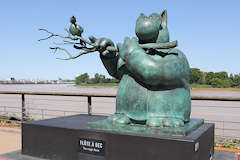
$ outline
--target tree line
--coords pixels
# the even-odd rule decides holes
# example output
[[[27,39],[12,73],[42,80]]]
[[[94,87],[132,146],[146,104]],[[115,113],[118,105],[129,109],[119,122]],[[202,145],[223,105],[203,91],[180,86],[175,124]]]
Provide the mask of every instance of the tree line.
[[[209,85],[210,87],[219,88],[227,88],[231,87],[236,88],[240,88],[240,74],[232,74],[228,75],[228,73],[223,71],[224,72],[204,72],[202,71],[198,68],[190,68],[190,84],[195,85],[193,84],[202,85]],[[109,83],[119,83],[119,80],[114,78],[106,78],[106,76],[98,73],[95,74],[93,78],[89,78],[91,77],[87,74],[89,73],[85,73],[80,75],[75,78],[75,84],[79,85],[84,84],[90,84]]]
[[[190,84],[194,84],[209,85],[212,87],[217,88],[227,88],[231,87],[236,88],[240,88],[240,74],[232,74],[228,75],[228,73],[223,71],[224,72],[203,72],[198,68],[191,68],[190,71]]]
[[[85,73],[83,74],[82,74],[76,77],[75,79],[75,83],[76,85],[87,84],[91,84],[106,83],[119,83],[119,80],[114,78],[106,78],[106,76],[98,73],[95,74],[93,78],[89,78],[91,77],[87,74],[89,73]]]

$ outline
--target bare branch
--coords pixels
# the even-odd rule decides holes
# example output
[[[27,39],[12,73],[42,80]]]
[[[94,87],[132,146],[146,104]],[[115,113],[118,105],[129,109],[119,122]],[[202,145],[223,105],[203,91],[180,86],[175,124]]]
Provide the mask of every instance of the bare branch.
[[[56,58],[62,60],[66,60],[75,59],[85,54],[86,54],[97,51],[94,47],[93,49],[84,51],[85,52],[80,52],[78,55],[70,57],[71,58],[64,58],[66,59],[60,58]]]
[[[95,44],[87,40],[82,37],[78,36],[63,36],[59,34],[56,34],[51,32],[46,29],[42,28],[38,29],[41,31],[44,31],[50,34],[51,35],[45,38],[40,39],[37,41],[46,40],[50,38],[56,36],[54,37],[58,37],[66,39],[76,40],[80,40],[86,43],[87,44],[91,45],[91,46],[95,47]],[[65,30],[68,32],[69,32],[67,29]]]
[[[77,42],[65,41],[66,40],[62,41],[65,43],[59,43],[53,42],[53,44],[58,45],[79,45],[81,44]],[[84,45],[84,47],[85,47],[85,46]]]
[[[64,36],[50,32],[46,29],[41,28],[38,30],[43,31],[44,31],[50,34],[51,35],[45,38],[40,39],[37,41],[46,40],[50,38],[55,36],[63,38],[73,39],[69,36]]]
[[[66,44],[79,44],[81,43],[75,42],[73,42],[64,40],[62,41]]]
[[[51,35],[45,38],[40,39],[37,41],[46,40],[54,36],[55,35]]]
[[[57,50],[62,50],[66,52],[69,56],[70,57],[74,57],[72,55],[67,49],[58,47],[50,47],[50,49],[54,50],[54,52],[55,54]]]
[[[74,45],[72,46],[76,49],[78,49],[82,51],[78,54],[74,56],[66,49],[65,48],[57,47],[49,48],[55,51],[54,52],[55,54],[57,51],[58,50],[62,50],[68,54],[69,58],[56,58],[59,59],[64,60],[68,60],[77,58],[82,55],[97,51],[103,52],[102,51],[95,43],[97,39],[94,37],[93,36],[89,37],[90,41],[87,40],[80,36],[72,36],[69,31],[69,30],[65,28],[65,30],[69,35],[70,36],[65,36],[58,34],[53,33],[43,28],[41,28],[38,30],[46,32],[51,35],[48,36],[48,37],[40,39],[37,41],[46,40],[52,37],[60,37],[60,38],[73,40],[73,41],[71,41],[63,40],[63,43],[56,43],[54,44],[60,45],[69,44]],[[146,49],[166,49],[173,48],[177,46],[177,41],[171,41],[173,42],[161,43],[155,43],[139,44],[139,47]],[[119,52],[118,48],[116,48],[113,46],[109,46],[105,49],[108,50],[110,52]],[[80,41],[80,43],[75,41],[75,43],[74,40],[81,40]],[[86,46],[87,43],[91,48]],[[84,44],[84,46],[82,42],[86,43]]]
[[[66,60],[75,59],[82,55],[97,51],[96,48],[86,48],[82,49],[85,51],[79,53],[78,55],[74,56],[70,53],[67,49],[59,47],[50,47],[50,49],[54,50],[54,52],[55,54],[57,50],[62,50],[68,54],[69,58],[56,58],[62,60]]]
[[[53,42],[53,44],[58,45],[68,45],[70,43],[64,43],[66,42],[62,43],[59,43]]]

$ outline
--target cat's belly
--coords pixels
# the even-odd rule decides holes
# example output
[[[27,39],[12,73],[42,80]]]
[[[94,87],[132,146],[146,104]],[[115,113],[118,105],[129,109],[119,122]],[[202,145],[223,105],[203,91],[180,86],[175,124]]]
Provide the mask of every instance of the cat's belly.
[[[184,119],[186,121],[190,114],[190,93],[188,89],[182,88],[178,88],[164,89],[161,87],[153,89],[150,89],[141,85],[133,78],[129,75],[125,74],[122,78],[118,88],[116,106],[116,113],[124,113],[129,117],[135,120],[145,120],[149,117],[164,117]]]
[[[124,113],[134,120],[146,120],[147,112],[147,89],[142,86],[138,83],[130,76],[126,74],[122,77],[122,78],[118,88],[116,104],[116,112],[119,113]]]

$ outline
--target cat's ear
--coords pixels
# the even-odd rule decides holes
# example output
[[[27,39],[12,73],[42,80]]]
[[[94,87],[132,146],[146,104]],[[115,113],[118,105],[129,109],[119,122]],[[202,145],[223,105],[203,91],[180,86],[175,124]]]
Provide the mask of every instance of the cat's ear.
[[[167,11],[168,10],[164,9],[161,14],[161,24],[162,28],[167,28]]]

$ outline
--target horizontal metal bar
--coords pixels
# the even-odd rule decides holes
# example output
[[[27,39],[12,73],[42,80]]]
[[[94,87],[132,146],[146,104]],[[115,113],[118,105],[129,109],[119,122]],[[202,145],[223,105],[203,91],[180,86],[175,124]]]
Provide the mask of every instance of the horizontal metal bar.
[[[38,91],[6,91],[2,90],[1,89],[0,94],[18,94],[35,95],[43,95],[60,96],[78,96],[89,97],[87,96],[94,97],[116,97],[116,94],[111,94],[93,93],[88,93],[70,92],[56,92]],[[191,96],[191,99],[194,100],[206,100],[223,101],[240,101],[240,97],[233,97],[209,96]]]
[[[221,96],[223,97],[219,96],[191,96],[191,100],[202,100],[217,101],[240,101],[240,97],[227,97]]]
[[[0,93],[1,94],[18,94],[35,95],[43,95],[60,96],[80,96],[87,97],[85,96],[96,97],[116,97],[116,94],[109,94],[93,93],[87,93],[71,92],[49,92],[43,91],[39,92],[33,91],[5,91],[1,90]]]

